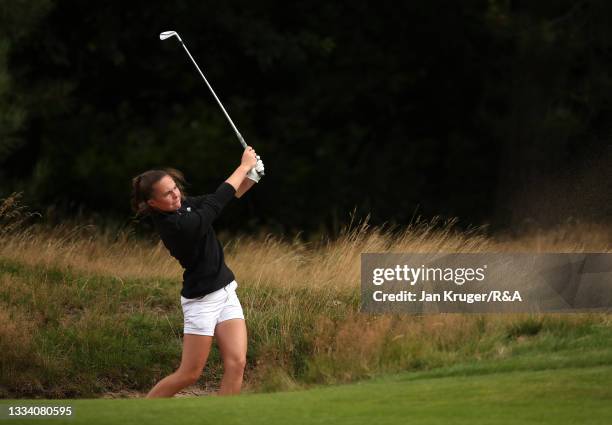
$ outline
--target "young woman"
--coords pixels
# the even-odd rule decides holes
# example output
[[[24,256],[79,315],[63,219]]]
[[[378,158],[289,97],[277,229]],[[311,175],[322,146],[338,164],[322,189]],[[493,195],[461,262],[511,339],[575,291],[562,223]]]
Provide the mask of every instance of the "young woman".
[[[233,197],[239,198],[258,181],[263,170],[263,163],[259,160],[253,148],[248,146],[243,153],[240,165],[212,194],[197,196],[187,196],[183,189],[184,179],[181,172],[172,168],[161,170],[149,170],[132,179],[132,208],[137,215],[147,214],[151,217],[164,245],[172,256],[176,258],[184,269],[181,302],[184,318],[184,330],[182,360],[178,369],[158,382],[147,394],[147,398],[160,397],[171,397],[180,390],[195,383],[201,375],[206,363],[215,335],[224,366],[224,373],[218,395],[236,394],[240,392],[246,360],[247,336],[244,316],[240,302],[235,291],[238,285],[232,271],[225,265],[223,250],[211,224]]]

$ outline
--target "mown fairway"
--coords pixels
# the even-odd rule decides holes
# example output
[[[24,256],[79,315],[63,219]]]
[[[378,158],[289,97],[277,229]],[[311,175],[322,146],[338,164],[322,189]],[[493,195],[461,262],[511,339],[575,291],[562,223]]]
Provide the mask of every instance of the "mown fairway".
[[[353,384],[324,387],[303,391],[261,394],[246,394],[228,397],[205,397],[165,399],[70,400],[50,402],[73,405],[75,414],[73,419],[35,421],[37,423],[104,424],[114,423],[129,424],[156,423],[171,424],[284,424],[288,423],[355,424],[545,424],[610,424],[612,419],[612,366],[552,369],[533,371],[529,370],[479,374],[475,370],[471,375],[433,377],[426,374],[402,373]],[[9,420],[2,423],[25,423],[25,420]]]

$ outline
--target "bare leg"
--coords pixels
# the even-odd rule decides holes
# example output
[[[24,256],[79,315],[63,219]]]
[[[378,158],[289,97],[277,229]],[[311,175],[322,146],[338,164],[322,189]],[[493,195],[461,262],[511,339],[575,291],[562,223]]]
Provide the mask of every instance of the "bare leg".
[[[213,337],[204,335],[184,334],[183,341],[183,348],[181,365],[175,372],[167,376],[161,380],[151,389],[145,398],[164,397],[171,397],[179,391],[184,388],[195,383],[201,375],[211,349]]]
[[[224,372],[220,387],[217,395],[227,395],[240,393],[243,378],[243,374],[246,363],[247,341],[247,332],[245,320],[241,319],[229,319],[217,324],[215,334],[224,366]]]

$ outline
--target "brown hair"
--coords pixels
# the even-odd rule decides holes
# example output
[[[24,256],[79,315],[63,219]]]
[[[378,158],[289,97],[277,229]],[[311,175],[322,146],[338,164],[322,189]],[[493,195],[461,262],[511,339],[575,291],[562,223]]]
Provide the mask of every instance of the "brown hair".
[[[176,169],[168,167],[168,168],[148,170],[140,174],[132,179],[131,209],[138,216],[152,213],[152,209],[146,201],[152,198],[154,191],[153,185],[166,176],[170,176],[174,181],[180,190],[182,201],[186,195],[184,188],[186,182],[183,173]]]

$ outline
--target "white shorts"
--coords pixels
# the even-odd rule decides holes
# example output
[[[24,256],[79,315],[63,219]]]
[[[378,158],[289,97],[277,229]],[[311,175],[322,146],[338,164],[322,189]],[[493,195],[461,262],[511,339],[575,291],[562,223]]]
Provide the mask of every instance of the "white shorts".
[[[238,318],[244,320],[244,314],[239,300],[235,290],[238,285],[234,279],[231,283],[220,289],[201,297],[192,299],[181,296],[181,302],[184,318],[184,334],[192,334],[213,336],[215,329],[217,323],[230,319]]]

